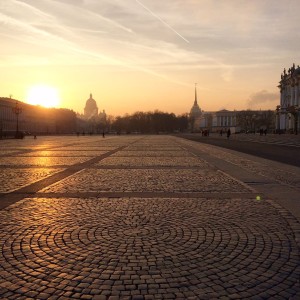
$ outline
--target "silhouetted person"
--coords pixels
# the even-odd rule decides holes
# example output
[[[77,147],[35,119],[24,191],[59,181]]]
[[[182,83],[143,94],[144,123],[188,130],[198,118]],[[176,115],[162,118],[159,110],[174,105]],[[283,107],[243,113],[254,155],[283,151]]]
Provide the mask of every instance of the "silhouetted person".
[[[231,130],[229,128],[227,131],[227,138],[228,140],[231,134]]]
[[[105,134],[104,130],[102,134],[103,138],[105,138]]]
[[[223,132],[222,128],[220,131],[220,136],[222,136]]]

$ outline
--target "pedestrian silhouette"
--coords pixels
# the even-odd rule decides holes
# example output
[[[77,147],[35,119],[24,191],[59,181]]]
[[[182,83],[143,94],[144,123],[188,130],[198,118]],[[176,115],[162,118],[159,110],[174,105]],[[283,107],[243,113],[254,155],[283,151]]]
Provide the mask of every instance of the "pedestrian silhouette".
[[[229,128],[227,131],[227,138],[228,140],[231,134],[231,132]]]

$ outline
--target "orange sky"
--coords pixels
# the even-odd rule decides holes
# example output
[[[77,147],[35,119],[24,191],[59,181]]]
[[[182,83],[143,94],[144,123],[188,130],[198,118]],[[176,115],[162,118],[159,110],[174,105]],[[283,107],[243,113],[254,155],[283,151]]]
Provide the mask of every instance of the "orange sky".
[[[256,0],[250,1],[242,0],[220,1],[216,10],[216,2],[212,0],[169,0],[163,1],[145,0],[141,1],[93,0],[6,0],[0,2],[0,32],[1,40],[0,57],[1,74],[0,89],[2,97],[11,96],[25,102],[29,88],[39,84],[44,84],[57,89],[61,100],[60,105],[82,113],[86,101],[91,93],[97,102],[99,109],[113,115],[158,109],[179,114],[189,112],[194,100],[194,83],[198,82],[198,103],[204,111],[224,109],[274,109],[279,102],[279,91],[277,86],[283,68],[290,68],[293,62],[300,64],[300,35],[297,27],[300,2],[295,0],[285,2],[268,0],[264,1]]]

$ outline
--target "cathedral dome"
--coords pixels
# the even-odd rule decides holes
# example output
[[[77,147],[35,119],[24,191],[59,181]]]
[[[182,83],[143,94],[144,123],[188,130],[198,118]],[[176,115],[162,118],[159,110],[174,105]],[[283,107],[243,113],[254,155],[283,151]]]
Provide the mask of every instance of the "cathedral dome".
[[[87,98],[86,105],[85,107],[88,108],[93,109],[97,108],[97,104],[95,100],[92,98],[92,94],[90,94],[90,98],[88,100]]]
[[[86,118],[96,117],[98,114],[98,109],[96,101],[92,98],[92,94],[90,94],[90,98],[88,99],[87,99],[85,108],[84,109],[84,114]]]

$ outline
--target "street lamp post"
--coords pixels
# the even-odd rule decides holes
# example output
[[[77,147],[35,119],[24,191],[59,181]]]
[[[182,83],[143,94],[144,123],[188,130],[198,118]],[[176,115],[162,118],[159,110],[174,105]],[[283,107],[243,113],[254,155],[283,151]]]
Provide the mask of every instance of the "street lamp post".
[[[18,101],[16,101],[15,107],[12,108],[13,113],[16,115],[17,124],[16,125],[16,133],[15,138],[23,138],[23,135],[19,133],[19,116],[22,112],[22,108],[19,105]]]
[[[276,133],[280,133],[280,112],[281,106],[279,105],[277,105],[276,109],[277,123]]]

